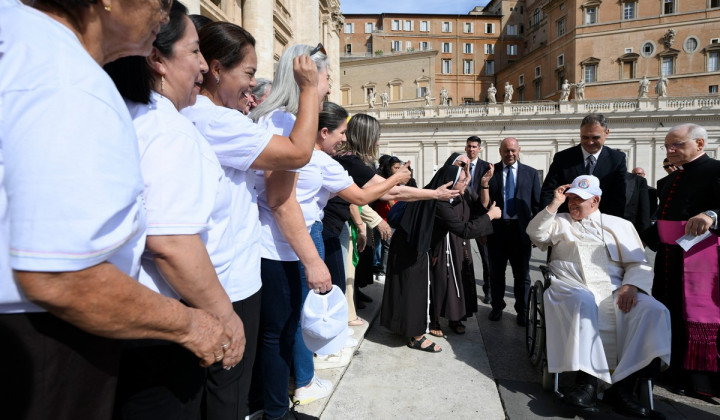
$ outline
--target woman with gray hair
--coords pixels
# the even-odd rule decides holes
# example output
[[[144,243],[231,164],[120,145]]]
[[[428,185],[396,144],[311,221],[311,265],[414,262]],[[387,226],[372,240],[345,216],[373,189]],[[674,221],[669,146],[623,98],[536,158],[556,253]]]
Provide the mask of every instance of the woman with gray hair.
[[[253,109],[259,105],[266,99],[270,92],[272,87],[272,80],[267,79],[263,78],[257,78],[257,84],[252,90],[252,95],[255,105]]]

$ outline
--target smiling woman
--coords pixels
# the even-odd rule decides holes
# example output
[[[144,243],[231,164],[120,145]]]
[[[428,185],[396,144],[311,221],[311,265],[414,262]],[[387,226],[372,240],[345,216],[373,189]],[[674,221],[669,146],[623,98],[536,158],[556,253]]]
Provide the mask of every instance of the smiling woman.
[[[172,7],[169,21],[158,34],[149,57],[126,57],[105,66],[125,98],[137,132],[145,190],[143,195],[148,212],[147,243],[140,274],[140,282],[153,290],[214,314],[224,324],[226,336],[221,346],[215,347],[214,363],[207,371],[212,379],[221,374],[230,384],[237,382],[245,368],[236,366],[243,358],[245,343],[244,327],[232,304],[244,297],[232,292],[230,277],[235,259],[231,214],[232,194],[229,182],[210,146],[189,120],[178,111],[195,103],[207,65],[199,50],[198,35],[182,3],[176,2]],[[116,403],[123,419],[157,418],[157,412],[175,420],[201,418],[201,398],[204,394],[205,372],[188,352],[179,346],[164,342],[131,343],[124,353]],[[217,410],[218,400],[211,389],[205,394],[208,413]],[[239,393],[223,402],[236,408],[241,397]],[[152,386],[147,385],[146,377],[153,377]]]

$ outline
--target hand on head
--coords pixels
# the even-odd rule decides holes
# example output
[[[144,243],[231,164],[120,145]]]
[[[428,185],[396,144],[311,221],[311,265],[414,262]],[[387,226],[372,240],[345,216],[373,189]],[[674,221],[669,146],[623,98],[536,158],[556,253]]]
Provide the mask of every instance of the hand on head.
[[[554,190],[553,200],[548,205],[546,209],[552,213],[556,213],[561,205],[565,202],[567,197],[565,193],[571,186],[571,184],[567,184],[559,187]]]
[[[317,89],[318,81],[318,73],[316,63],[307,55],[301,55],[293,59],[293,67],[295,80],[300,89],[310,88]]]
[[[567,197],[565,193],[571,186],[571,184],[567,184],[559,187],[555,189],[553,199],[553,201],[557,201],[560,205],[564,203]]]

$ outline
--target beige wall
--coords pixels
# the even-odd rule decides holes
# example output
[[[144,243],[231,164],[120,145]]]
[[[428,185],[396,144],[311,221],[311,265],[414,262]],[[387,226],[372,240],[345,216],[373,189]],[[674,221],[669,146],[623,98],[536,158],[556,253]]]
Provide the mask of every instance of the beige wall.
[[[344,103],[341,99],[341,104],[350,110],[368,108],[368,104],[365,89],[374,86],[376,93],[376,107],[381,107],[381,93],[386,90],[390,97],[389,104],[391,108],[422,106],[425,102],[424,97],[417,98],[417,87],[422,86],[433,86],[435,82],[433,69],[437,60],[438,51],[428,51],[402,54],[390,57],[373,57],[341,62],[341,83],[340,90],[347,92],[340,98],[347,98]],[[438,96],[440,91],[433,91],[433,96]]]

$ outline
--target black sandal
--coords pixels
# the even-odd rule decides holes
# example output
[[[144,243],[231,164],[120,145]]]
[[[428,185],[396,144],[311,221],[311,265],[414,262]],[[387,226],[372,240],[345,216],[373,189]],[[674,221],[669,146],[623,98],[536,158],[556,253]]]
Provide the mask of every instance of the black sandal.
[[[413,336],[410,339],[410,343],[407,344],[408,347],[418,350],[433,353],[438,353],[442,351],[442,349],[435,350],[436,345],[433,341],[426,347],[422,347],[422,343],[426,342],[426,337],[423,336],[420,340],[415,340]]]
[[[454,332],[459,335],[461,335],[465,333],[466,329],[462,322],[458,321],[450,321],[449,324],[449,328]]]

